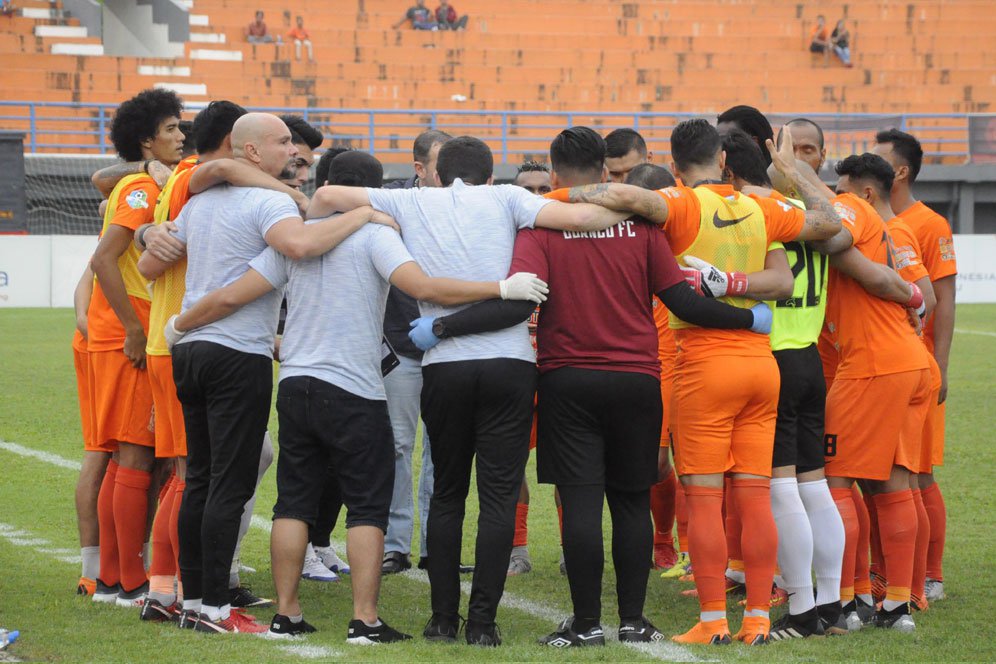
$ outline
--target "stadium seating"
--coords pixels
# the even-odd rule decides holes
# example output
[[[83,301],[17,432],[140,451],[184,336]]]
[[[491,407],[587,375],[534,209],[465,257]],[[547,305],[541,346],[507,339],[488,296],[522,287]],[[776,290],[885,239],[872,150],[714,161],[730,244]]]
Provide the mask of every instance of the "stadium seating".
[[[789,0],[508,0],[459,0],[455,8],[471,16],[467,32],[427,32],[391,29],[411,0],[361,0],[333,3],[322,0],[258,0],[250,5],[232,0],[190,0],[190,36],[185,57],[170,59],[103,56],[101,44],[73,19],[64,18],[60,2],[18,0],[25,14],[0,20],[0,55],[4,63],[0,100],[116,102],[142,88],[157,85],[176,89],[189,103],[223,97],[254,106],[401,109],[438,109],[647,112],[716,112],[736,103],[748,103],[773,112],[948,113],[984,112],[996,109],[996,52],[991,48],[996,19],[988,0],[881,0],[865,3],[830,0],[815,5]],[[301,14],[314,44],[316,63],[294,61],[292,44],[246,44],[242,32],[255,8],[263,9],[272,34],[284,34]],[[853,70],[808,52],[808,35],[818,12],[831,22],[843,15],[852,33]]]

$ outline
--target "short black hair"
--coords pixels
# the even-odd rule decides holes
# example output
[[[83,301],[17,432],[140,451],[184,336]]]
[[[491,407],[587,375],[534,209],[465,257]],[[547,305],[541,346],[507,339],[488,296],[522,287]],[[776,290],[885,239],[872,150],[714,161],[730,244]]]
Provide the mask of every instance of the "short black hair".
[[[517,183],[518,178],[522,173],[536,172],[549,173],[549,167],[545,164],[532,160],[528,160],[522,163],[517,170],[515,175],[512,180],[513,183]]]
[[[650,163],[646,163],[635,166],[628,174],[625,183],[651,190],[657,190],[676,185],[676,180],[669,170],[662,166]]]
[[[209,153],[220,148],[226,136],[230,134],[236,120],[248,112],[239,105],[227,100],[220,100],[211,102],[195,116],[193,127],[193,137],[198,153]]]
[[[315,169],[315,180],[316,186],[323,186],[325,182],[329,180],[329,172],[331,165],[333,159],[342,153],[350,151],[352,148],[340,147],[333,147],[328,149],[322,154],[317,163]]]
[[[766,139],[774,140],[774,134],[769,121],[757,108],[746,105],[739,105],[728,109],[718,116],[717,123],[732,123],[752,137],[760,146],[766,145]],[[765,159],[766,166],[771,164],[771,156],[764,151],[761,156]]]
[[[522,173],[531,172],[540,172],[549,173],[549,168],[547,165],[534,160],[527,160],[520,165],[517,170],[516,175],[517,176]]]
[[[726,153],[726,166],[735,176],[744,180],[751,185],[767,187],[771,187],[771,182],[767,174],[767,168],[760,149],[751,137],[744,131],[737,129],[731,129],[730,131],[722,135],[722,148]]]
[[[815,128],[818,135],[819,143],[819,148],[822,150],[825,146],[825,140],[824,133],[821,126],[813,120],[803,117],[797,117],[784,124],[787,126],[793,125],[807,124]],[[781,131],[779,131],[779,138],[781,135]]]
[[[429,154],[433,146],[437,144],[443,144],[452,139],[452,136],[443,131],[434,129],[425,131],[418,135],[413,144],[413,161],[424,163],[428,160]]]
[[[324,137],[320,131],[311,125],[300,116],[289,114],[283,114],[278,117],[290,128],[292,139],[292,143],[299,144],[306,144],[312,151],[320,146],[324,140]]]
[[[875,154],[866,152],[860,155],[852,155],[837,163],[835,167],[836,173],[840,176],[846,175],[851,179],[870,181],[877,185],[880,196],[889,197],[894,179],[894,171],[891,165],[883,158]]]
[[[706,120],[701,118],[683,121],[672,130],[671,139],[671,147],[672,157],[678,170],[682,171],[693,166],[707,166],[714,163],[721,148],[721,139],[717,129]]]
[[[348,150],[332,158],[327,178],[330,185],[336,185],[362,187],[379,188],[383,185],[383,167],[380,161],[368,153],[355,150]]]
[[[910,182],[915,181],[921,169],[923,156],[923,150],[919,141],[911,134],[893,128],[885,131],[881,131],[876,134],[876,142],[880,144],[891,143],[893,152],[899,155],[906,163],[910,170]]]
[[[116,111],[111,124],[110,137],[119,156],[126,161],[136,162],[142,160],[141,141],[155,137],[162,122],[171,117],[179,118],[183,109],[183,103],[179,96],[172,90],[154,88],[144,90],[121,104]]]
[[[553,171],[567,171],[583,173],[599,171],[603,170],[606,153],[606,144],[604,139],[596,132],[589,127],[577,126],[562,131],[553,140],[550,147],[550,158]]]
[[[486,184],[493,174],[493,156],[489,147],[482,140],[469,136],[460,136],[446,141],[440,149],[437,162],[436,170],[442,186],[448,187],[458,178],[467,184],[476,185]]]
[[[635,149],[641,156],[645,157],[648,151],[646,143],[643,137],[636,131],[630,128],[620,128],[612,131],[605,137],[606,153],[606,158],[619,158],[624,156]]]

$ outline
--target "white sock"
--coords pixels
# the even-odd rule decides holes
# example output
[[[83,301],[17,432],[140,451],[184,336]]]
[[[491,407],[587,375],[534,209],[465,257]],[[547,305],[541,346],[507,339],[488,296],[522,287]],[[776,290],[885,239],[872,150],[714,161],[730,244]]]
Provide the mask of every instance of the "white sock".
[[[363,623],[368,627],[372,627],[370,628],[381,626],[382,624],[381,620],[378,618],[375,622],[371,623],[364,620]]]
[[[813,481],[798,484],[798,490],[810,522],[814,538],[813,561],[817,590],[817,604],[821,605],[840,601],[840,581],[845,539],[844,528],[840,514],[833,500],[826,480]]]
[[[289,621],[294,624],[302,623],[303,619],[303,614],[298,614],[300,615],[292,616],[288,616]]]
[[[769,613],[767,610],[759,609],[752,609],[744,611],[744,617],[760,617],[769,618]]]
[[[82,570],[81,575],[88,579],[95,580],[99,577],[100,565],[100,557],[99,546],[87,546],[81,548]]]
[[[728,567],[725,573],[726,578],[737,583],[744,584],[746,583],[745,571],[741,570],[734,570]]]
[[[182,604],[183,610],[188,611],[194,611],[200,613],[202,609],[202,599],[184,599]]]
[[[885,599],[883,603],[882,607],[884,611],[892,611],[908,602]]]
[[[726,618],[726,612],[721,610],[719,611],[704,611],[700,612],[700,621],[704,622],[708,622],[712,621]]]
[[[770,491],[772,510],[778,534],[778,563],[785,589],[789,596],[790,611],[791,615],[799,615],[815,607],[811,570],[813,555],[813,532],[800,496],[796,478],[773,478],[770,483]]]
[[[216,606],[202,605],[201,612],[211,620],[214,621],[224,620],[229,618],[231,613],[231,604],[226,604],[219,607]]]

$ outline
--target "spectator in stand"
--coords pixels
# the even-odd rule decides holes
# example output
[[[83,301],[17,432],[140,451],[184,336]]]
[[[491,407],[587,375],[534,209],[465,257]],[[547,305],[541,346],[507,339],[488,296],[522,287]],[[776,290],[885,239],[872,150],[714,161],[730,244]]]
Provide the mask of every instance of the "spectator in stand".
[[[816,24],[811,34],[810,52],[818,54],[826,54],[829,46],[829,34],[826,25],[826,21],[824,15],[817,15]]]
[[[245,35],[248,42],[253,43],[270,43],[274,42],[273,36],[268,33],[267,26],[263,19],[264,15],[263,11],[257,9],[254,20],[246,27]]]
[[[447,0],[441,0],[439,7],[435,10],[435,17],[440,29],[445,30],[465,30],[468,19],[467,15],[458,17],[456,10]]]
[[[308,52],[308,58],[309,62],[314,62],[312,43],[308,31],[304,28],[302,16],[296,16],[296,26],[287,33],[287,42],[293,42],[295,49],[295,59],[300,61],[301,57],[302,43]]]
[[[851,60],[849,47],[850,37],[849,31],[846,27],[844,19],[840,19],[837,23],[830,37],[830,42],[836,55],[845,67],[849,68],[853,67]]]
[[[0,0],[0,14],[7,16],[13,16],[14,12],[14,7],[11,0]]]
[[[416,4],[408,9],[403,17],[391,27],[397,29],[410,20],[414,30],[438,30],[439,26],[433,18],[433,14],[425,5],[425,0],[416,0]]]

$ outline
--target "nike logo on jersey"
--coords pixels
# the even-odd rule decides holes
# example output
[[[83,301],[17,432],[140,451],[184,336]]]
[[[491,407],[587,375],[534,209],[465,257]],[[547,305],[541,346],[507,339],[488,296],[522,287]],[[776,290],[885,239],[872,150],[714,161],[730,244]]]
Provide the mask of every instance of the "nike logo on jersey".
[[[713,223],[716,228],[725,228],[740,223],[749,217],[749,214],[739,218],[733,219],[724,219],[720,218],[718,211],[714,212]]]

